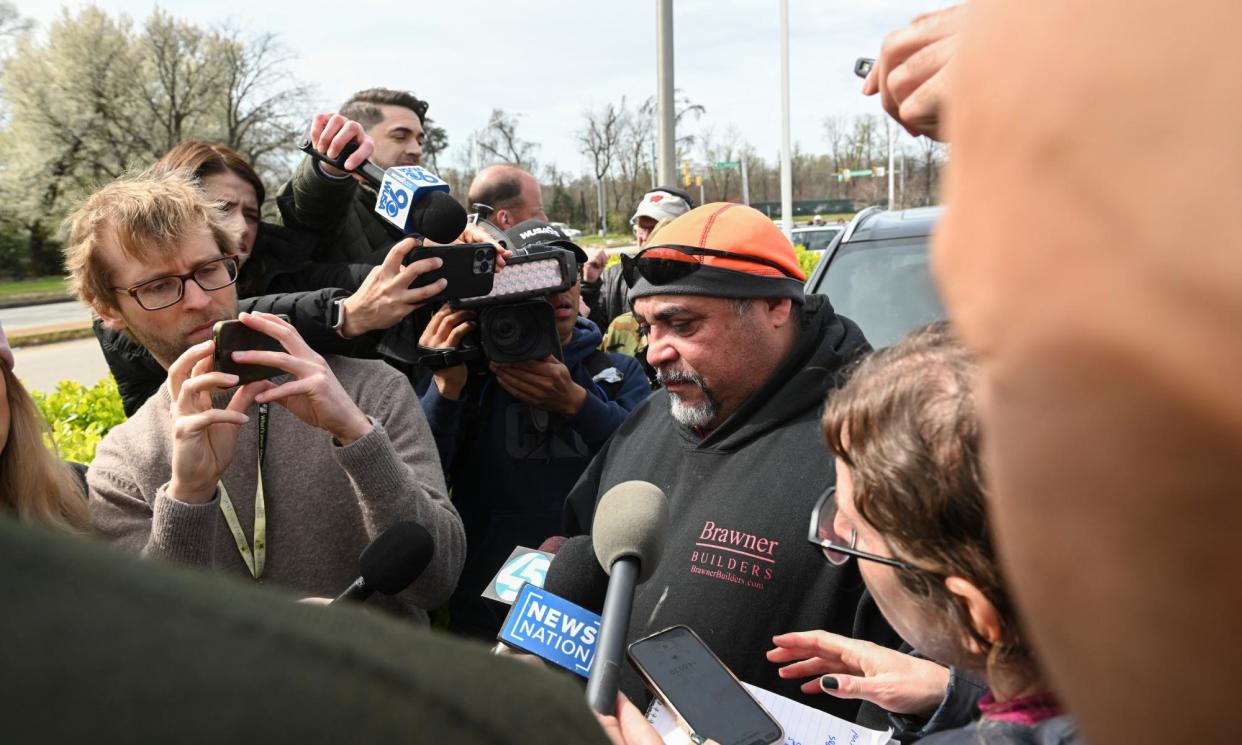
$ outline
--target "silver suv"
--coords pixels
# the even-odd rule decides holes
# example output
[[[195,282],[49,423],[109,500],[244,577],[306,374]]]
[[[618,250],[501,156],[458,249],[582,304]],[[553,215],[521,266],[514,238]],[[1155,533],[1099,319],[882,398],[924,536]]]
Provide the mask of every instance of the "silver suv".
[[[827,295],[836,312],[857,322],[874,348],[889,346],[917,327],[945,317],[945,311],[929,274],[928,245],[931,234],[943,211],[941,206],[886,212],[877,206],[860,211],[845,229],[830,245],[806,284],[806,292]]]

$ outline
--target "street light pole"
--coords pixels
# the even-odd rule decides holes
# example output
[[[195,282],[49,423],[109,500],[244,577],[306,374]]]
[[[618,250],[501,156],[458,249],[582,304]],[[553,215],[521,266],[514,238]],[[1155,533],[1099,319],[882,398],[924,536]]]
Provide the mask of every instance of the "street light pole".
[[[789,23],[788,0],[781,0],[780,9],[780,53],[781,119],[781,196],[783,231],[788,239],[792,240],[793,215],[792,194],[792,178],[790,122],[789,41]]]
[[[740,164],[743,199],[743,204],[749,207],[750,203],[748,173],[745,155],[742,155]]]
[[[657,8],[657,69],[658,85],[657,108],[659,151],[659,182],[665,184],[676,183],[675,123],[673,37],[673,0],[656,0]]]
[[[888,164],[887,173],[888,181],[887,185],[888,189],[888,204],[887,208],[891,210],[895,209],[894,194],[894,129],[891,118],[885,117],[888,140]]]

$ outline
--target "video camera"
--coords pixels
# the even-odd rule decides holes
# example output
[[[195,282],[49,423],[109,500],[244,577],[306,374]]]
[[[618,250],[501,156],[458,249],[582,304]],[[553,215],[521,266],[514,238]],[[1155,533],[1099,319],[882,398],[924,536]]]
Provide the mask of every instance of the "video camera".
[[[543,359],[550,356],[562,359],[560,335],[556,327],[555,309],[545,300],[548,295],[570,289],[579,279],[579,264],[586,254],[556,227],[539,220],[527,220],[504,233],[483,219],[475,224],[514,254],[495,275],[492,290],[488,295],[451,300],[451,307],[476,310],[478,317],[477,331],[467,336],[459,349],[437,349],[419,346],[417,363],[432,370],[478,361],[513,362]]]

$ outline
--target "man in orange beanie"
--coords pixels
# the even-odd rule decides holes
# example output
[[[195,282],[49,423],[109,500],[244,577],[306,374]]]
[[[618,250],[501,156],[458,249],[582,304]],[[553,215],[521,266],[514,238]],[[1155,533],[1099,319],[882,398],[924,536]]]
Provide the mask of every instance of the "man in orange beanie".
[[[790,629],[822,629],[887,642],[891,632],[876,613],[858,613],[863,588],[854,563],[825,569],[821,556],[805,549],[805,524],[789,516],[808,513],[835,475],[818,430],[818,412],[827,391],[838,384],[843,370],[870,348],[855,323],[837,316],[824,296],[803,296],[804,279],[791,244],[766,216],[740,204],[716,203],[698,207],[656,231],[646,249],[623,262],[634,314],[649,338],[648,359],[664,387],[632,412],[571,491],[565,510],[569,535],[588,532],[598,498],[619,482],[638,479],[657,484],[669,498],[670,515],[662,558],[654,573],[636,592],[630,634],[635,639],[677,623],[691,626],[742,680],[854,720],[858,702],[802,694],[795,682],[782,680],[763,656],[772,636]],[[621,686],[632,699],[646,696],[638,677],[627,672]]]

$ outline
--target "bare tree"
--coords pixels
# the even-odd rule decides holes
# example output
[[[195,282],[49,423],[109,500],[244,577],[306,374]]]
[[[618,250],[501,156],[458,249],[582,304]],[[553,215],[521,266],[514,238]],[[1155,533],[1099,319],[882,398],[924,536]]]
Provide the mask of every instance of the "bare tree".
[[[517,115],[507,114],[503,109],[493,109],[486,126],[472,135],[477,157],[485,161],[510,163],[530,172],[534,172],[536,165],[534,154],[538,146],[531,142],[521,139],[517,133]],[[477,162],[476,168],[486,164],[483,162]]]
[[[607,215],[604,180],[613,165],[622,133],[623,118],[622,111],[612,104],[608,104],[597,110],[588,108],[583,111],[585,125],[577,134],[580,151],[591,159],[594,175],[598,186],[599,226],[601,236],[607,232]]]

